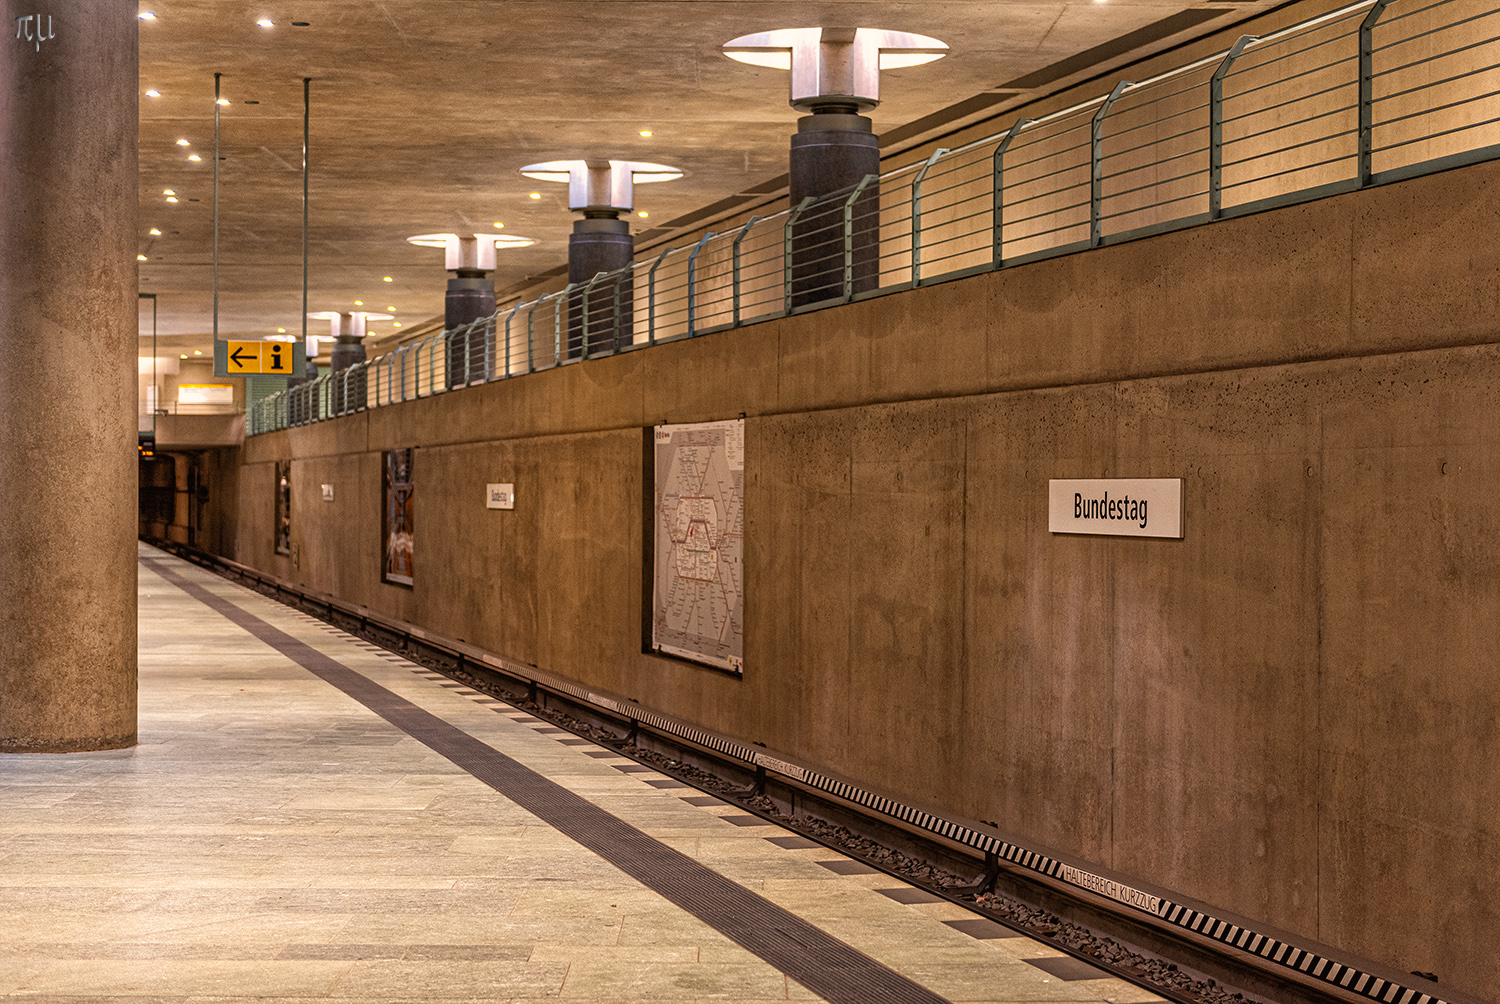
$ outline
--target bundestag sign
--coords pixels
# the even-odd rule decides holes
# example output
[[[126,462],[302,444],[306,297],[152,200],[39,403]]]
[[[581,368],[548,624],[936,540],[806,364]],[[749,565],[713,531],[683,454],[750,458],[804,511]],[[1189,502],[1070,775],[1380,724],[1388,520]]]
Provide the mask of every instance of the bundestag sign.
[[[1077,479],[1049,481],[1049,531],[1057,533],[1181,538],[1183,534],[1183,479]]]

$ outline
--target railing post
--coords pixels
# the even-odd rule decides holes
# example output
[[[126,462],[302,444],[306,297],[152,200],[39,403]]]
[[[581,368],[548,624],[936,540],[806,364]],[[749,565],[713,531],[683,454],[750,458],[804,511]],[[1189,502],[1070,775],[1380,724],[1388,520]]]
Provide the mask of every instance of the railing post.
[[[512,320],[524,304],[519,301],[505,319],[505,375],[508,379],[512,375],[511,350],[511,332]]]
[[[1105,119],[1112,106],[1126,88],[1133,84],[1129,81],[1119,81],[1093,117],[1091,127],[1090,164],[1090,247],[1099,247],[1102,243],[1103,163],[1103,128]]]
[[[1232,46],[1213,74],[1210,83],[1210,134],[1209,145],[1210,157],[1208,187],[1209,201],[1209,218],[1214,221],[1222,217],[1223,117],[1223,81],[1246,46],[1256,40],[1258,36],[1242,35]]]
[[[534,345],[535,334],[534,329],[534,313],[541,301],[539,297],[538,300],[532,302],[528,311],[527,334],[527,372],[535,372]]]
[[[784,243],[784,315],[790,315],[793,311],[793,228],[798,218],[817,200],[812,196],[807,196],[794,208],[789,213],[784,223],[783,239]]]
[[[851,302],[854,294],[854,205],[871,183],[879,180],[879,174],[866,174],[855,186],[842,208],[843,232],[843,257],[842,278],[844,303]]]
[[[581,299],[582,316],[581,321],[581,338],[580,353],[582,359],[588,359],[590,355],[591,299],[594,286],[605,273],[599,271],[587,283],[584,288]]]
[[[1358,183],[1361,188],[1367,186],[1373,181],[1373,146],[1374,56],[1373,33],[1377,24],[1391,0],[1377,0],[1361,23],[1358,34],[1359,44],[1359,60],[1358,64],[1359,80],[1358,96],[1359,114],[1358,139]]]
[[[921,185],[930,169],[940,157],[948,152],[946,148],[938,148],[925,162],[914,177],[911,188],[911,264],[912,286],[916,288],[920,283],[921,219]]]
[[[563,357],[562,325],[562,307],[578,284],[570,283],[557,295],[554,301],[554,365],[561,365]]]
[[[738,327],[741,321],[741,271],[740,267],[741,255],[741,243],[751,230],[763,217],[752,215],[736,236],[732,244],[732,325]]]
[[[696,261],[701,251],[707,242],[716,235],[712,232],[708,232],[694,247],[689,256],[687,268],[687,333],[689,337],[696,337],[696,304],[695,297]]]
[[[634,264],[624,266],[618,270],[612,293],[613,309],[612,329],[616,346],[616,351],[621,351],[626,344],[633,345],[634,341],[633,325],[627,342],[621,342],[625,335],[622,329],[622,289],[624,278],[633,274]]]
[[[654,345],[656,340],[656,271],[670,253],[671,249],[667,248],[663,250],[648,271],[648,344]]]
[[[994,268],[998,269],[1002,267],[1004,262],[1003,249],[1004,244],[1003,225],[1004,191],[1004,170],[1003,159],[1012,142],[1024,127],[1034,122],[1034,119],[1024,117],[1017,120],[998,144],[992,158],[993,189],[992,200],[992,263]]]

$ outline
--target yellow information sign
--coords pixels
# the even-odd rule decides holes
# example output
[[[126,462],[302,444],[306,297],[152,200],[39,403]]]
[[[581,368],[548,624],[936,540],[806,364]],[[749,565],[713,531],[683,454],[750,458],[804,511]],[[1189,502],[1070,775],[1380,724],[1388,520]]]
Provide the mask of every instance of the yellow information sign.
[[[265,341],[260,343],[260,372],[264,374],[282,374],[289,375],[295,373],[293,343]]]
[[[257,374],[262,373],[262,347],[265,343],[258,341],[229,341],[225,344],[227,348],[227,364],[226,371],[228,375]]]

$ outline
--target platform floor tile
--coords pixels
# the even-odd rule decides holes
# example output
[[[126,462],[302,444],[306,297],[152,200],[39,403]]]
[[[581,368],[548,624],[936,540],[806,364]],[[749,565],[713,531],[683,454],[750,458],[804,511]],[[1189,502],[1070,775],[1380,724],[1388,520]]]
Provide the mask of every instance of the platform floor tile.
[[[1158,998],[1114,979],[1060,979],[1037,961],[1062,957],[1024,937],[973,937],[960,906],[931,902],[888,875],[820,864],[843,858],[715,798],[687,795],[654,769],[619,771],[628,761],[551,730],[537,717],[515,712],[271,600],[144,546],[140,579],[141,745],[129,751],[42,757],[0,756],[0,1000],[220,1004],[332,1001],[713,1001],[860,1000],[846,983],[823,999],[794,977],[811,978],[779,929],[749,938],[703,899],[680,899],[651,869],[676,859],[676,872],[786,921],[792,941],[812,939],[889,981],[895,1001],[1136,1003]],[[493,751],[518,784],[567,788],[580,817],[606,821],[642,852],[630,861],[580,832],[564,833],[518,803],[535,794],[497,789],[305,667],[321,659],[383,701]]]

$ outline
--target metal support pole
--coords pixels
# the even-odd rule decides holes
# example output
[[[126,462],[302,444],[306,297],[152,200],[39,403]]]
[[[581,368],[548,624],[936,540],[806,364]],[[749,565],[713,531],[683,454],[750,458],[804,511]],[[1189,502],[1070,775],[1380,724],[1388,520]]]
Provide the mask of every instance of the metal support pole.
[[[302,342],[305,351],[307,340],[309,270],[309,164],[310,132],[310,78],[303,78],[304,90],[304,108],[302,160],[302,207],[303,211],[302,230]]]
[[[656,271],[672,250],[668,248],[663,250],[648,271],[648,344],[654,345],[656,340]]]
[[[918,171],[912,182],[911,193],[911,278],[913,288],[920,285],[921,217],[922,210],[921,201],[921,186],[930,169],[940,157],[949,151],[945,148],[937,148]]]
[[[855,186],[850,195],[845,201],[842,209],[843,229],[843,256],[842,279],[844,303],[851,302],[854,294],[854,224],[853,216],[855,204],[870,184],[879,180],[879,174],[866,174]]]
[[[708,232],[695,246],[689,256],[687,268],[687,335],[693,338],[696,334],[696,306],[695,295],[696,261],[701,251],[707,242],[716,235],[712,232]]]
[[[732,325],[738,327],[741,322],[741,243],[755,225],[763,218],[754,214],[740,230],[732,244]]]
[[[793,311],[793,228],[798,218],[817,200],[812,196],[806,196],[789,213],[784,223],[784,315],[790,315]]]
[[[992,205],[992,265],[997,269],[1003,266],[1004,260],[1003,250],[1004,242],[1003,228],[1004,188],[1004,170],[1003,159],[1012,142],[1024,127],[1034,122],[1034,119],[1024,117],[1017,120],[997,146],[992,159],[993,186]]]
[[[1256,40],[1257,36],[1243,35],[1234,43],[1212,75],[1210,86],[1210,138],[1209,143],[1210,157],[1208,190],[1209,198],[1209,218],[1216,220],[1222,216],[1223,116],[1223,81],[1246,46]]]
[[[534,345],[534,316],[536,308],[541,300],[537,300],[532,303],[528,311],[527,334],[527,362],[528,372],[535,372]]]
[[[214,160],[213,183],[213,222],[212,329],[216,358],[218,357],[219,323],[219,240],[220,218],[220,116],[221,83],[222,73],[216,72],[214,76]]]
[[[1120,81],[1104,101],[1092,119],[1090,153],[1090,247],[1099,247],[1102,242],[1103,165],[1103,128],[1105,119],[1112,106],[1126,88],[1133,86],[1131,81]]]
[[[1359,77],[1358,182],[1360,187],[1368,186],[1373,181],[1373,146],[1374,56],[1373,31],[1391,0],[1377,0],[1361,23],[1359,30]]]

